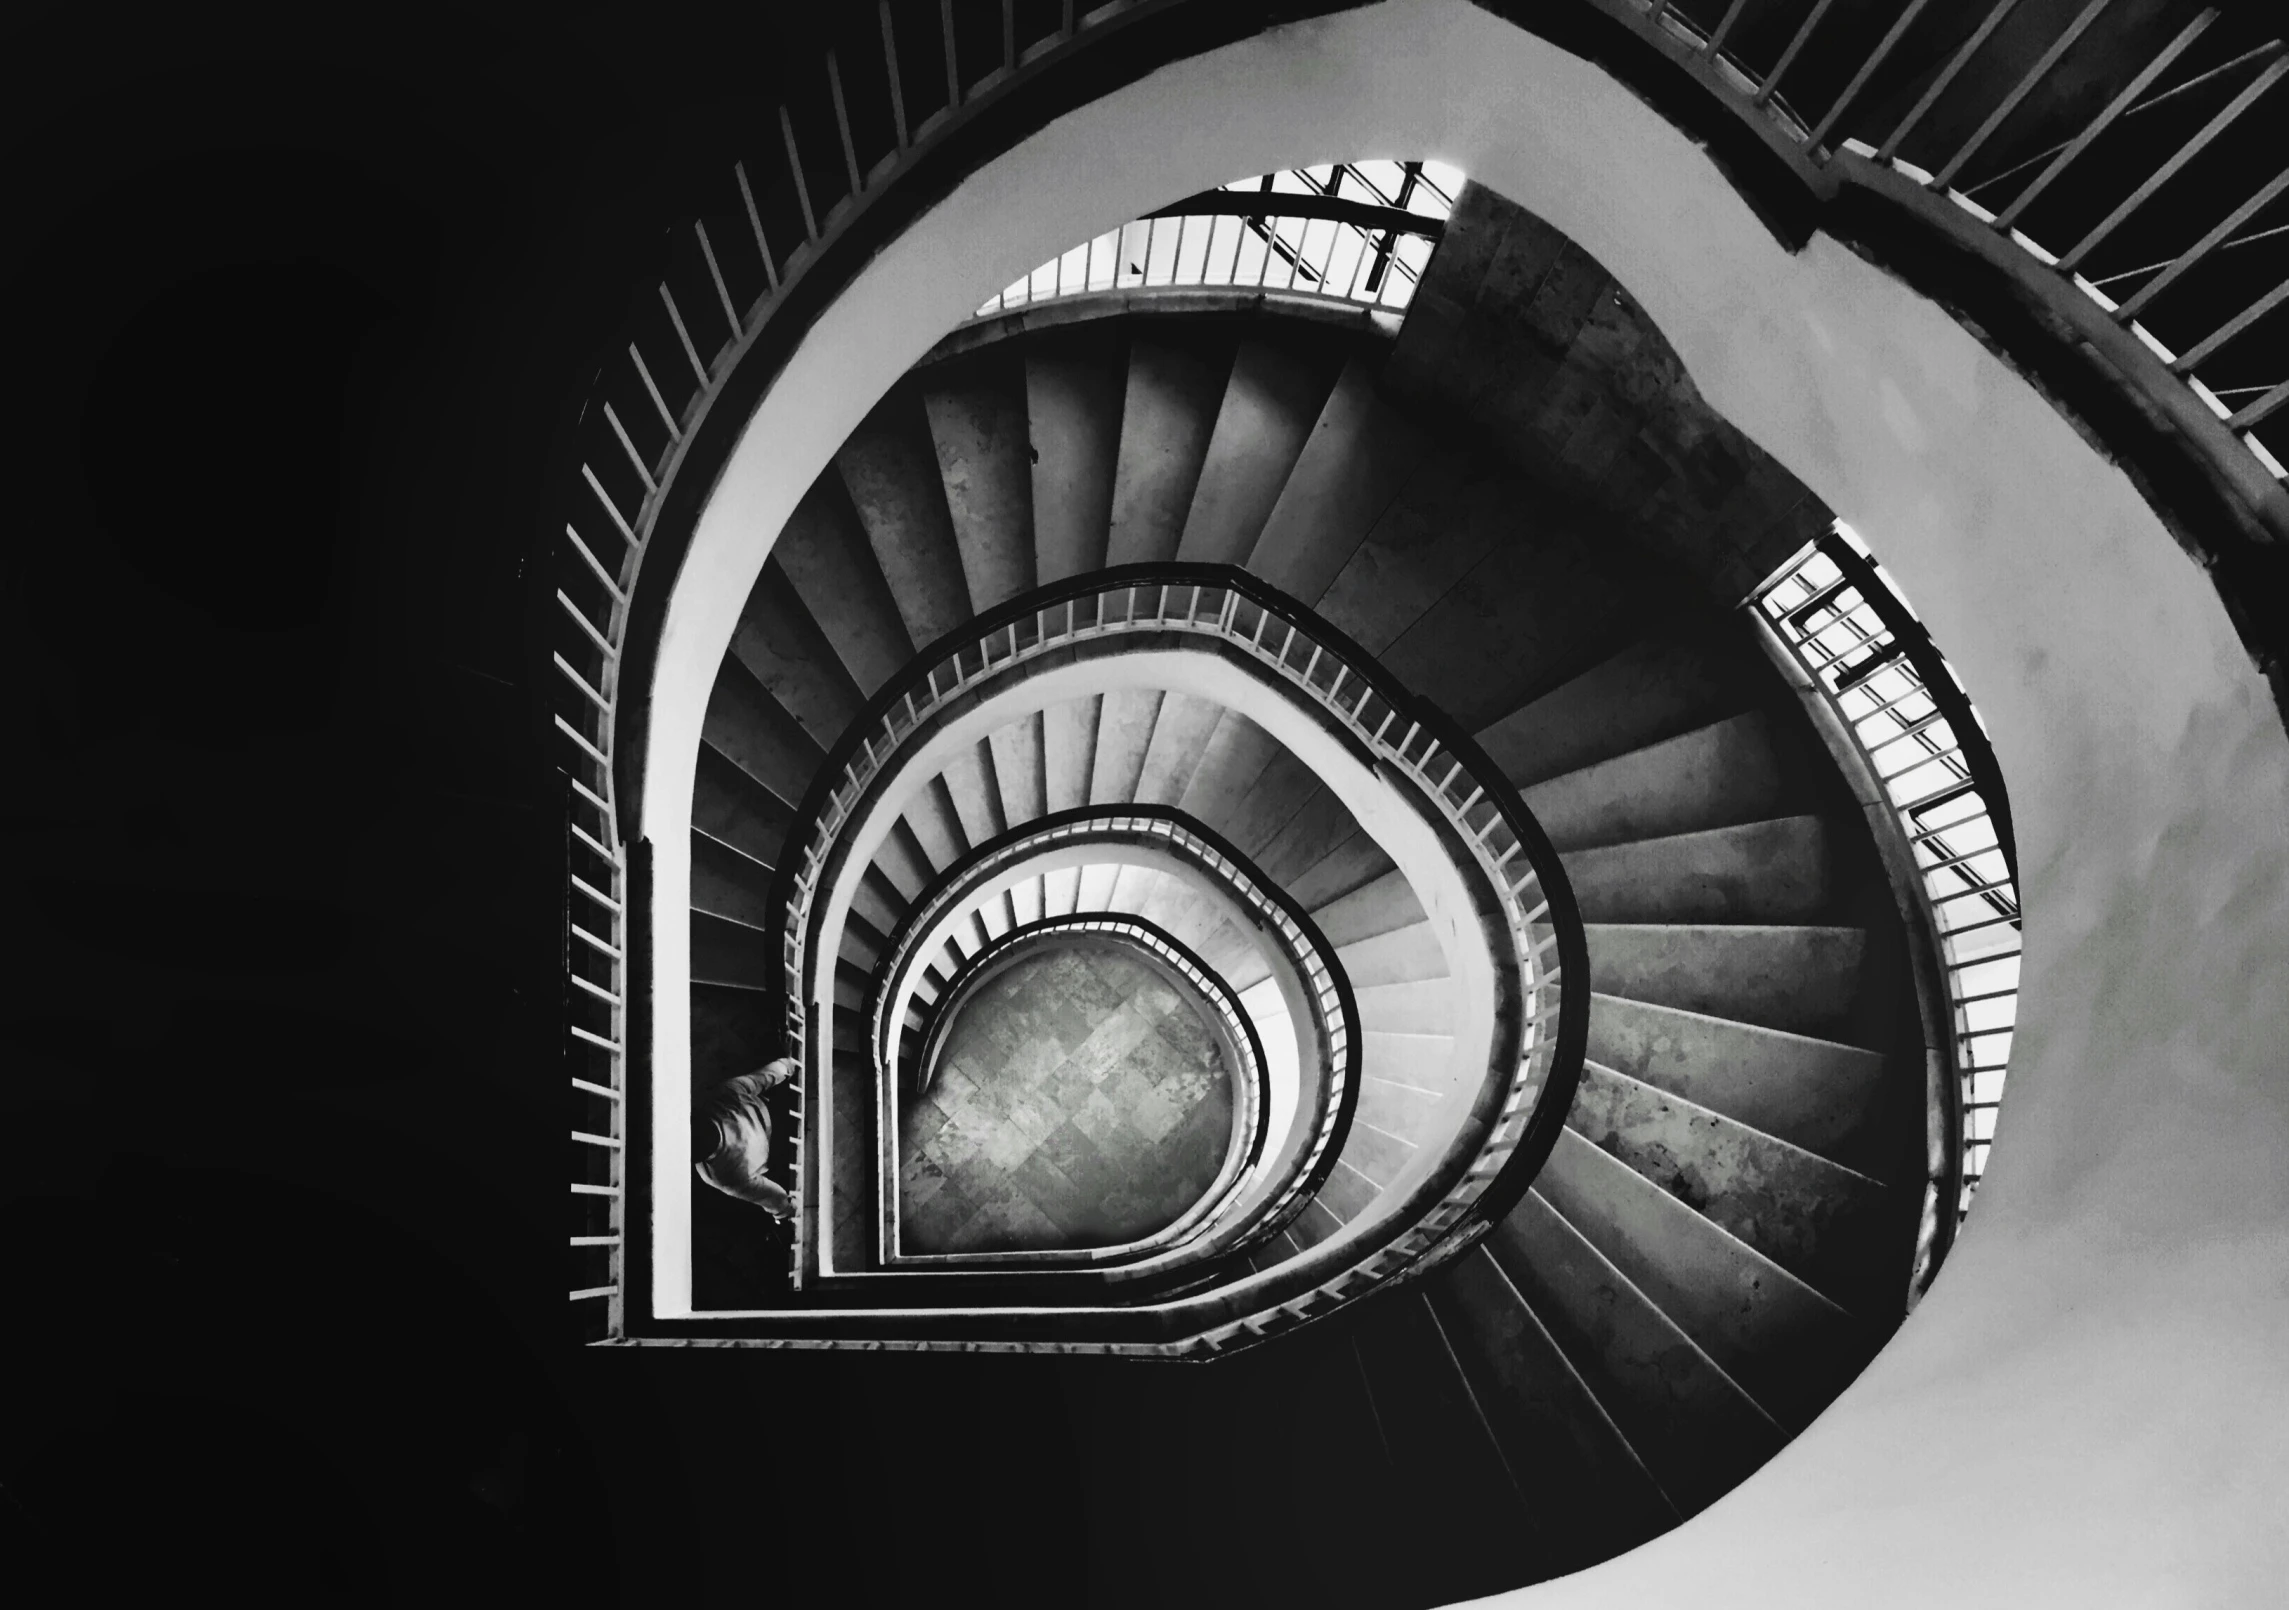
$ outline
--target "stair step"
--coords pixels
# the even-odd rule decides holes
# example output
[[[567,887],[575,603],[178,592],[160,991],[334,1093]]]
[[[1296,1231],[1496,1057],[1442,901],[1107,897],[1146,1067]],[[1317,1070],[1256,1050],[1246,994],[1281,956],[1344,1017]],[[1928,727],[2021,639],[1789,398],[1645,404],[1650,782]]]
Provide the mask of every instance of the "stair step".
[[[1417,1154],[1420,1144],[1409,1136],[1396,1133],[1371,1122],[1363,1122],[1355,1118],[1346,1135],[1339,1161],[1375,1184],[1379,1189],[1387,1187]]]
[[[1002,818],[1006,827],[1014,829],[1047,813],[1043,714],[1035,710],[990,735],[989,742],[994,773],[1000,788]]]
[[[910,907],[909,903],[889,880],[870,864],[853,888],[850,909],[878,931],[886,934],[897,931]]]
[[[1784,1427],[1799,1431],[1832,1400],[1873,1351],[1861,1326],[1842,1309],[1786,1270],[1569,1128],[1536,1181],[1536,1189],[1616,1267]]]
[[[1527,1509],[1438,1317],[1420,1289],[1404,1289],[1369,1305],[1354,1332],[1379,1421],[1404,1491],[1436,1492],[1442,1532],[1458,1538],[1491,1540],[1514,1536],[1531,1524]],[[1427,1543],[1409,1554],[1409,1585],[1418,1602],[1443,1603],[1512,1588],[1525,1573],[1508,1550]]]
[[[832,749],[866,702],[827,636],[805,607],[777,559],[765,563],[734,634],[730,651],[777,704],[784,708],[822,752]]]
[[[1006,892],[1016,924],[1021,927],[1039,921],[1042,915],[1041,881],[1037,878],[1018,882]]]
[[[1608,1559],[1674,1526],[1680,1518],[1613,1422],[1489,1251],[1481,1245],[1430,1281],[1428,1294],[1536,1524],[1538,1575],[1556,1575]]]
[[[1586,1054],[1598,1063],[1722,1113],[1763,1132],[1840,1162],[1863,1161],[1889,1096],[1885,1056],[1860,1048],[1593,992]]]
[[[1867,931],[1852,927],[1586,923],[1591,976],[1602,993],[1798,1034],[1840,1040],[1869,981]]]
[[[1690,1517],[1733,1488],[1780,1448],[1785,1438],[1778,1426],[1534,1188],[1489,1236],[1487,1247],[1681,1513]]]
[[[912,655],[913,645],[842,478],[830,467],[807,492],[771,549],[771,562],[783,568],[795,593],[832,647],[855,686],[868,698],[895,675]]]
[[[932,779],[915,793],[904,809],[902,818],[936,873],[942,873],[967,852],[970,844],[949,791],[942,777]]]
[[[1103,568],[1110,523],[1121,430],[1126,361],[1126,341],[1111,329],[1084,327],[1028,346],[1025,360],[1031,464],[1032,511],[1038,583],[1043,585]]]
[[[1497,543],[1379,657],[1400,682],[1444,709],[1467,730],[1478,730],[1521,703],[1531,692],[1574,666],[1612,633],[1638,602],[1623,581],[1594,556],[1589,536],[1541,497],[1524,508],[1507,539]]]
[[[1093,805],[1123,805],[1133,801],[1163,695],[1158,689],[1120,688],[1102,694],[1095,739],[1088,802]]]
[[[1243,714],[1226,709],[1211,732],[1199,762],[1178,803],[1178,809],[1213,828],[1220,821],[1228,820],[1240,801],[1282,749],[1271,735]]]
[[[1788,774],[1780,735],[1766,712],[1751,711],[1522,789],[1522,797],[1557,849],[1570,851],[1743,824],[1781,815],[1789,802]]]
[[[1796,815],[1565,853],[1560,857],[1586,924],[1656,923],[1807,923],[1835,914],[1837,903],[1829,830],[1819,816]]]
[[[1314,921],[1329,944],[1337,948],[1428,921],[1426,911],[1401,872],[1395,868],[1322,906],[1310,908]]]
[[[920,650],[970,619],[968,594],[927,421],[912,388],[902,385],[884,397],[838,450],[835,462],[911,641]]]
[[[1183,796],[1206,753],[1211,738],[1224,713],[1222,705],[1182,692],[1167,692],[1161,700],[1133,798],[1140,803],[1175,806]]]
[[[1299,876],[1325,858],[1331,848],[1359,836],[1359,825],[1339,792],[1322,784],[1313,788],[1283,826],[1267,837],[1253,857],[1261,871],[1274,885],[1291,892]]]
[[[760,990],[770,987],[778,975],[777,947],[769,943],[763,930],[694,908],[690,913],[691,976],[695,981]]]
[[[982,738],[968,748],[948,756],[938,778],[946,790],[967,849],[974,849],[999,837],[1004,832],[1000,783],[994,770],[990,744]]]
[[[1379,985],[1354,987],[1354,995],[1363,1029],[1393,1033],[1442,1034],[1450,1031],[1460,1010],[1460,985],[1450,976]]]
[[[1872,1316],[1899,1312],[1898,1277],[1914,1226],[1900,1224],[1893,1193],[1877,1180],[1592,1061],[1585,1064],[1568,1124],[1573,1130],[1696,1212],[1849,1310]]]
[[[1243,854],[1260,863],[1268,849],[1315,795],[1325,792],[1309,764],[1275,740],[1271,754],[1238,796],[1213,814],[1201,813],[1198,818],[1235,845]]]
[[[719,667],[702,726],[704,740],[782,801],[792,805],[802,800],[825,757],[822,750],[738,660],[728,659]]]
[[[1290,899],[1308,911],[1321,909],[1395,870],[1389,857],[1364,829],[1355,828],[1318,859],[1299,872],[1285,886]]]
[[[1373,655],[1386,652],[1497,545],[1513,535],[1532,496],[1514,475],[1481,454],[1450,446],[1420,457],[1319,601],[1319,612]]]
[[[1172,559],[1197,486],[1233,356],[1228,336],[1157,329],[1132,336],[1106,559],[1107,566]]]
[[[886,878],[907,903],[919,898],[935,879],[936,873],[908,824],[901,817],[892,826],[872,864]]]
[[[765,865],[777,865],[792,818],[792,809],[711,745],[703,742],[696,759],[692,819],[693,826]]]
[[[1075,809],[1089,804],[1089,784],[1094,765],[1095,737],[1101,696],[1091,695],[1050,705],[1042,710],[1044,757],[1044,789],[1050,813]]]
[[[1362,1029],[1361,1066],[1363,1076],[1405,1087],[1409,1090],[1443,1099],[1454,1087],[1460,1075],[1455,1065],[1455,1041],[1451,1035]],[[1407,1138],[1417,1138],[1419,1129]]]
[[[1245,562],[1252,572],[1308,604],[1319,605],[1364,538],[1410,476],[1425,449],[1420,429],[1379,395],[1370,361],[1354,356],[1340,372]]]
[[[759,1068],[777,1053],[784,1031],[784,1022],[771,1010],[768,995],[756,990],[695,982],[690,987],[692,1089],[705,1091],[728,1079]]]
[[[1324,348],[1301,350],[1253,336],[1242,340],[1237,348],[1174,557],[1188,563],[1242,564],[1246,561],[1316,421],[1336,374]]]
[[[691,903],[695,909],[761,929],[769,926],[772,869],[696,828],[691,835]]]
[[[1515,786],[1522,788],[1676,737],[1749,707],[1758,687],[1736,652],[1699,637],[1665,636],[1636,642],[1555,689],[1502,717],[1476,735],[1479,743]]]
[[[933,369],[923,393],[924,407],[972,613],[981,614],[1035,587],[1035,549],[1032,525],[1032,473],[1026,383],[1022,364],[1005,353],[990,350],[970,360]]]
[[[1337,947],[1338,957],[1356,990],[1383,984],[1393,984],[1449,976],[1450,967],[1427,919]]]

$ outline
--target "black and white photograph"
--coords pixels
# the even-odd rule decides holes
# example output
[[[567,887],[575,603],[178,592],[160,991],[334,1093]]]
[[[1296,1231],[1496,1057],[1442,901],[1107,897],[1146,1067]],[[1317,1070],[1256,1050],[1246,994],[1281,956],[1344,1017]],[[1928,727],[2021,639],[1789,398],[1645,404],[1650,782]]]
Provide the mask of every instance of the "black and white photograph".
[[[1010,1610],[2264,1608],[2289,1599],[2289,10],[2224,0],[840,0],[99,7],[24,0],[4,39],[12,663],[24,694],[10,838],[24,855],[3,1162],[16,1248],[0,1435],[0,1594],[24,1606],[1007,1606]]]

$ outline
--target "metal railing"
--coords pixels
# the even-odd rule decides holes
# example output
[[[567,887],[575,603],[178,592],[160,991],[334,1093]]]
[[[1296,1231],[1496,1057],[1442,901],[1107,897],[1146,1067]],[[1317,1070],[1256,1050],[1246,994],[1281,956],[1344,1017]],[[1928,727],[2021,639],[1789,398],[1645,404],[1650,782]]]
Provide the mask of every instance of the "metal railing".
[[[1231,566],[1146,564],[1115,568],[1052,585],[990,612],[924,654],[876,696],[821,769],[789,835],[796,852],[782,869],[782,972],[789,1051],[811,1068],[810,944],[824,894],[838,872],[837,842],[909,743],[933,730],[942,714],[989,697],[995,688],[1082,654],[1129,648],[1145,633],[1166,647],[1221,650],[1252,666],[1291,699],[1315,711],[1373,763],[1410,784],[1419,806],[1482,879],[1510,954],[1497,954],[1495,1060],[1451,1151],[1466,1150],[1450,1187],[1374,1260],[1377,1284],[1460,1251],[1527,1183],[1515,1160],[1538,1167],[1572,1098],[1587,1028],[1587,943],[1555,852],[1501,773],[1450,719],[1398,688],[1363,650],[1278,591]],[[1325,1299],[1359,1294],[1350,1271],[1282,1307],[1289,1320],[1301,1320]],[[808,1228],[808,1200],[797,1197],[798,1249]],[[1241,1325],[1282,1322],[1269,1314]]]
[[[1064,1251],[921,1255],[899,1253],[901,1161],[895,1124],[886,1131],[889,1167],[884,1171],[889,1223],[884,1257],[909,1263],[957,1259],[979,1265],[1015,1262],[1105,1264],[1187,1246],[1217,1230],[1222,1214],[1244,1191],[1265,1150],[1264,1123],[1269,1103],[1267,1067],[1255,1025],[1228,986],[1198,955],[1151,921],[1109,912],[1075,913],[1023,924],[989,943],[969,960],[936,1005],[920,1054],[917,1095],[928,1089],[947,1036],[965,999],[994,972],[1029,949],[1084,938],[1143,952],[1165,973],[1172,973],[1215,1012],[1235,1066],[1230,1069],[1239,1098],[1234,1116],[1237,1140],[1198,1201],[1160,1230],[1119,1245]]]
[[[2180,5],[2156,12],[2123,0],[2093,0],[2040,13],[2018,0],[1837,8],[1831,0],[1783,0],[1749,10],[1743,0],[1591,0],[1732,103],[1822,200],[1841,180],[1881,176],[1892,200],[1934,202],[2015,249],[2020,268],[2063,311],[2080,301],[2134,339],[2120,348],[2153,393],[2190,392],[2207,419],[2237,440],[2278,487],[2289,438],[2262,436],[2289,416],[2289,141],[2289,55],[2281,14]]]
[[[984,318],[1062,298],[1163,289],[1226,287],[1398,312],[1406,307],[1450,210],[1460,174],[1426,175],[1423,162],[1343,163],[1244,180],[1186,199],[1064,251],[984,303],[973,317]]]
[[[931,931],[969,898],[969,893],[1004,869],[1075,844],[1138,845],[1164,852],[1199,869],[1255,916],[1261,931],[1277,944],[1313,1006],[1323,1073],[1313,1135],[1243,1240],[1252,1243],[1274,1235],[1305,1206],[1333,1165],[1336,1139],[1344,1133],[1356,1104],[1359,1052],[1356,1011],[1345,980],[1318,928],[1226,840],[1169,808],[1131,806],[1120,808],[1083,807],[1042,819],[952,867],[900,927],[878,971],[869,1020],[877,1082],[884,1089],[895,1085],[899,1021],[894,1009],[904,975],[922,959],[919,947]],[[894,1169],[886,1176],[885,1191],[894,1189]]]
[[[2006,794],[1988,737],[1947,662],[1879,566],[1841,525],[1783,568],[1756,596],[1755,607],[1806,672],[1865,757],[1896,817],[1899,838],[1925,910],[1952,1021],[1943,1047],[1951,1078],[1955,1221],[1967,1214],[1993,1138],[2010,1052],[2021,958],[2021,926],[2015,846]]]

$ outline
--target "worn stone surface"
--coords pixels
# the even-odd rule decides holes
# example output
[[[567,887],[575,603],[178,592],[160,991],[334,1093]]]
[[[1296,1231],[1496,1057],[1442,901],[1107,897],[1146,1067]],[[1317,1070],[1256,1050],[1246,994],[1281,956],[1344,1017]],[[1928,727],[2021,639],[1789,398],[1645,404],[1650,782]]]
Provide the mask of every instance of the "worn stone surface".
[[[1238,347],[1175,555],[1181,562],[1244,563],[1300,455],[1335,377],[1325,348],[1299,350],[1266,339],[1247,338]]]
[[[929,1096],[907,1103],[901,1124],[901,1250],[907,1254],[1083,1248],[1135,1240],[1174,1220],[1203,1194],[1223,1163],[1233,1120],[1231,1076],[1197,1012],[1153,969],[1115,947],[1073,945],[1016,963],[966,1003],[946,1042],[942,1071]]]
[[[990,354],[935,374],[923,390],[923,400],[972,611],[980,614],[1034,587],[1036,574],[1027,401],[1022,367],[1004,354]]]
[[[1587,1139],[1722,1228],[1842,1304],[1876,1316],[1895,1297],[1884,1261],[1869,1254],[1882,1229],[1886,1191],[1877,1181],[1592,1061],[1585,1065],[1569,1125]]]
[[[1835,896],[1827,825],[1816,816],[1798,815],[1563,854],[1561,858],[1585,923],[1769,923],[1814,921],[1834,912]]]
[[[1231,360],[1229,344],[1215,339],[1182,339],[1157,330],[1132,341],[1106,560],[1108,565],[1173,559],[1204,462]]]
[[[1750,1126],[1835,1160],[1863,1157],[1886,1107],[1885,1058],[1877,1052],[1594,992],[1588,1029],[1588,1055],[1603,1065],[1727,1114]]]
[[[1870,974],[1867,931],[1855,927],[1649,924],[1586,924],[1591,973],[1601,992],[1764,1027],[1834,1039],[1846,1038],[1861,996],[1886,982]]]

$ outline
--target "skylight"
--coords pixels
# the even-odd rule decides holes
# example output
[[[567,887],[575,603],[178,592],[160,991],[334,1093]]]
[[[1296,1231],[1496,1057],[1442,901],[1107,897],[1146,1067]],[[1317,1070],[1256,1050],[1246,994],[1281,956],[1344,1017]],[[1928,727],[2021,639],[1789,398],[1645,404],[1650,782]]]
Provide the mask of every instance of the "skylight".
[[[1060,297],[1167,287],[1237,287],[1398,310],[1405,308],[1465,178],[1458,169],[1435,161],[1371,160],[1288,170],[1234,181],[1074,246],[1009,286],[977,311],[981,318]],[[1354,204],[1342,217],[1325,217],[1325,201]]]

